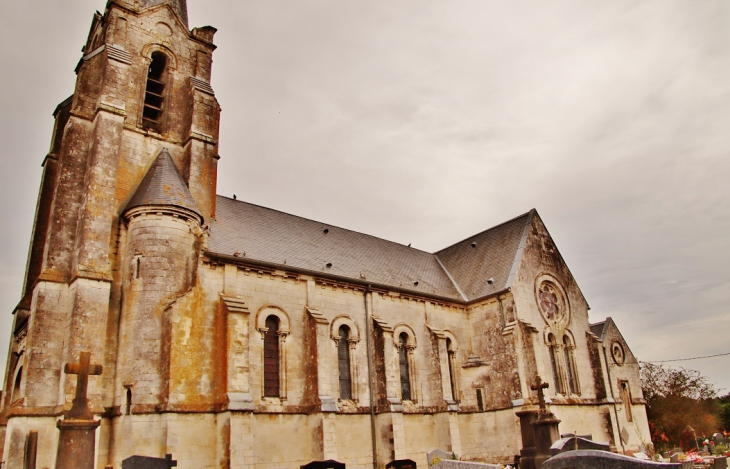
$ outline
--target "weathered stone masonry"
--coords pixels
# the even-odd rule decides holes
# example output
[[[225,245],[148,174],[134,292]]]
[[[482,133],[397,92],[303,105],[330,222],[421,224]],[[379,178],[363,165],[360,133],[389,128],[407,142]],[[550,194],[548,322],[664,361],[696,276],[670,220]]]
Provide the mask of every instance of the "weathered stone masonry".
[[[118,467],[133,454],[160,457],[171,452],[182,468],[296,468],[313,460],[336,459],[354,468],[381,467],[394,460],[411,459],[425,466],[426,452],[438,447],[468,459],[510,462],[521,446],[517,411],[533,409],[537,401],[530,387],[538,375],[550,383],[551,409],[568,429],[590,434],[619,448],[635,448],[648,433],[635,359],[612,321],[589,325],[588,305],[537,212],[532,211],[432,254],[377,238],[216,195],[220,107],[210,84],[215,28],[189,28],[185,0],[109,0],[103,13],[95,13],[72,97],[57,106],[50,153],[46,156],[22,297],[16,309],[2,401],[3,462],[9,467],[21,467],[28,432],[38,432],[38,467],[54,467],[58,434],[55,422],[71,404],[75,385],[61,370],[86,349],[94,362],[103,363],[104,374],[89,379],[89,399],[99,420],[97,465]]]

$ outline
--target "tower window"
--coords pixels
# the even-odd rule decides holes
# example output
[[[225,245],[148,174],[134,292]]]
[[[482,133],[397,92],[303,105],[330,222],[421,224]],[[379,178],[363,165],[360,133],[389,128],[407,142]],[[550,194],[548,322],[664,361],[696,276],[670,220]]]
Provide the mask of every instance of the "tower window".
[[[126,406],[125,415],[131,415],[132,399],[132,393],[131,388],[128,387],[126,390]]]
[[[339,328],[339,336],[340,338],[337,345],[338,349],[339,392],[339,397],[342,399],[352,399],[352,391],[351,366],[350,359],[349,328],[344,325]]]
[[[159,123],[163,113],[165,97],[164,99],[167,58],[162,52],[153,52],[151,57],[152,59],[148,71],[144,102],[143,117],[143,125],[149,128],[158,129]]]
[[[23,367],[21,366],[18,370],[14,384],[13,390],[11,396],[11,402],[18,400],[21,396],[21,387],[23,375]]]
[[[266,318],[265,324],[267,329],[264,336],[264,397],[280,397],[280,362],[279,339],[279,320],[276,316],[272,315]]]

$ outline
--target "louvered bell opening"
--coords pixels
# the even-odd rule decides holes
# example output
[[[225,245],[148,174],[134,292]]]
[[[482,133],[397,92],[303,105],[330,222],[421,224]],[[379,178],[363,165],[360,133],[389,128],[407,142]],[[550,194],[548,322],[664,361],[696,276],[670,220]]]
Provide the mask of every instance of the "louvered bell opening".
[[[152,59],[148,72],[145,94],[143,114],[143,123],[146,127],[158,130],[159,121],[162,116],[163,112],[165,84],[163,78],[165,71],[167,59],[165,55],[159,52],[153,52]]]

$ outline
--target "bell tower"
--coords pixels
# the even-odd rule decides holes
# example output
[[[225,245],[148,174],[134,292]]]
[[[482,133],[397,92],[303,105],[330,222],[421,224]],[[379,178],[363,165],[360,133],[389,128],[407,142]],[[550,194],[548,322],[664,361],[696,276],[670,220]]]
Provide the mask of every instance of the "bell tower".
[[[180,193],[185,192],[184,205],[176,208],[181,199],[170,196],[165,205],[167,212],[182,213],[197,227],[215,217],[215,202],[220,108],[210,84],[215,27],[188,28],[186,0],[109,0],[103,13],[94,13],[87,41],[76,69],[77,79],[73,94],[57,107],[50,150],[43,163],[43,172],[22,297],[14,312],[14,322],[2,401],[2,414],[8,433],[3,459],[8,467],[22,467],[22,450],[28,431],[38,431],[38,467],[54,467],[55,418],[72,402],[73,387],[61,370],[82,351],[90,351],[92,361],[103,363],[104,373],[88,382],[91,410],[102,417],[102,430],[111,424],[121,398],[115,390],[121,311],[132,308],[122,286],[130,267],[127,261],[137,255],[126,250],[139,248],[128,240],[129,208],[148,174],[155,173],[163,162],[167,174],[175,174]],[[198,227],[187,245],[196,247],[201,232]],[[188,260],[195,263],[195,252],[187,252]],[[104,454],[99,454],[100,468],[106,464]]]

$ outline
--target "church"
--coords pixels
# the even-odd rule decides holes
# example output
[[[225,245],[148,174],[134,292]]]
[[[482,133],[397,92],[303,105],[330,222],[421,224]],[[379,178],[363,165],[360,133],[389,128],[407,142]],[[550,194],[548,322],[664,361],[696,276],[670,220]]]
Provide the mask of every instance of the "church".
[[[313,461],[336,460],[353,469],[396,467],[399,460],[427,468],[426,453],[439,447],[464,460],[511,463],[522,447],[519,412],[537,409],[537,394],[530,388],[539,377],[549,384],[545,399],[564,433],[590,434],[619,452],[635,451],[650,439],[637,362],[612,319],[591,325],[588,304],[535,209],[433,253],[216,194],[220,107],[210,83],[215,28],[188,26],[186,0],[109,0],[103,13],[94,14],[72,96],[57,106],[50,150],[45,159],[22,297],[15,310],[0,413],[3,467],[22,468],[31,433],[37,446],[37,468],[55,467],[59,418],[71,407],[77,379],[63,370],[86,350],[104,371],[88,379],[88,398],[99,425],[96,435],[96,467],[121,468],[121,462],[132,455],[162,457],[171,453],[180,468],[296,469]]]

